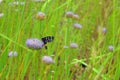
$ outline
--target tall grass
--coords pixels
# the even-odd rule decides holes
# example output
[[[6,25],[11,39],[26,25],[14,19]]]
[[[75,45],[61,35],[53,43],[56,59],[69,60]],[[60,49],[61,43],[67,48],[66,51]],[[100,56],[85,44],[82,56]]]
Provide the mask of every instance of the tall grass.
[[[18,2],[25,2],[25,5],[17,5],[11,4],[15,0],[4,0],[0,5],[0,13],[4,13],[4,16],[0,17],[0,80],[120,80],[120,49],[119,45],[120,41],[120,29],[119,25],[120,19],[119,20],[120,14],[119,9],[120,7],[119,0],[45,0],[45,2],[34,2],[34,0],[18,0]],[[42,39],[40,38],[51,35],[55,37],[53,42],[47,44],[48,49],[43,48],[39,50],[31,50],[26,46],[25,41],[29,38],[37,38]],[[42,60],[43,55],[53,56],[55,63],[49,65],[45,64]],[[79,20],[72,19],[70,18],[66,18],[65,14],[67,11],[71,11],[74,13],[79,15]],[[46,19],[41,21],[36,19],[35,16],[39,11],[46,13]],[[18,57],[8,57],[8,53],[11,51],[18,51]],[[73,27],[73,23],[78,23],[82,25],[82,29],[78,29]],[[78,48],[70,48],[70,44],[74,42],[78,44]],[[109,45],[113,45],[113,51],[109,50]],[[107,32],[104,33],[102,30],[105,26]],[[64,46],[68,46],[68,48],[64,48]]]

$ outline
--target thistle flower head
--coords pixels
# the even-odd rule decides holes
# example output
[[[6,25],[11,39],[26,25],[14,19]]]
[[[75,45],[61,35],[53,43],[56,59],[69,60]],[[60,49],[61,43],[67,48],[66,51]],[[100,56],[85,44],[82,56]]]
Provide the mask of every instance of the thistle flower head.
[[[81,29],[82,27],[82,25],[78,23],[75,23],[73,26],[78,29]]]
[[[51,56],[43,56],[42,59],[43,62],[47,64],[55,63],[55,62],[52,58]]]
[[[26,40],[26,44],[29,48],[33,49],[37,49],[35,50],[40,49],[44,46],[44,42],[40,40],[35,38],[30,38],[32,39],[28,39]]]
[[[102,30],[102,31],[104,35],[107,31],[106,27],[103,27]]]
[[[14,55],[14,56],[18,56],[18,54],[15,50]]]
[[[79,15],[75,14],[72,16],[73,19],[78,20],[79,19]]]
[[[9,57],[16,56],[14,57],[18,56],[18,53],[15,51],[10,51],[8,54]]]
[[[72,48],[78,48],[78,44],[76,43],[71,43],[70,46]]]
[[[72,18],[74,14],[72,11],[69,11],[65,13],[66,17],[68,18]]]
[[[109,46],[108,47],[109,51],[113,51],[114,49],[115,48],[111,45]]]

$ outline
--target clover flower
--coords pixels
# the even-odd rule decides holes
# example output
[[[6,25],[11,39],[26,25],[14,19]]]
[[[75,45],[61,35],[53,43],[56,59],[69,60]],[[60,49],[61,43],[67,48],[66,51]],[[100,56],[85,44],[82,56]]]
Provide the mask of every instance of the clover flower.
[[[9,57],[16,56],[14,57],[18,56],[18,53],[15,51],[10,51],[8,54]]]
[[[55,62],[52,58],[51,56],[43,56],[42,59],[43,62],[47,64],[55,63]]]
[[[46,17],[45,13],[41,12],[38,12],[35,17],[36,17],[36,19],[40,20],[44,20]]]
[[[70,46],[72,48],[78,48],[78,44],[76,43],[71,43]]]
[[[81,29],[82,27],[82,25],[78,23],[75,23],[73,26],[78,29]]]
[[[26,40],[26,44],[29,48],[34,49],[40,49],[44,46],[44,42],[36,38],[30,38],[32,39],[28,39]]]

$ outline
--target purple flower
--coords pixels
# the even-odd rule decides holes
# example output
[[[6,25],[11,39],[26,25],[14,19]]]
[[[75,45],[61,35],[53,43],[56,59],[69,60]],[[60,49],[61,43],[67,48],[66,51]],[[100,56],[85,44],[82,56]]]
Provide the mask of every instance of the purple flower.
[[[75,14],[74,14],[72,18],[76,20],[80,19],[79,18],[79,15]]]
[[[102,34],[106,34],[107,30],[107,28],[105,27],[98,26],[97,28],[98,32],[101,32]]]
[[[81,29],[82,27],[82,25],[78,23],[75,23],[73,26],[76,28]]]
[[[104,35],[107,31],[106,26],[105,28],[104,26],[102,30],[102,31]]]
[[[15,56],[15,57],[19,54],[15,51],[10,51],[8,54],[9,57]]]
[[[19,55],[18,54],[15,50],[14,55],[15,57]]]
[[[34,49],[40,49],[44,46],[44,42],[40,40],[35,38],[30,38],[32,39],[27,39],[26,42],[26,44],[29,48]]]
[[[68,18],[72,18],[74,14],[72,11],[69,11],[65,13],[66,17]]]
[[[78,44],[76,43],[71,43],[70,46],[72,48],[78,48]]]
[[[55,61],[51,58],[53,57],[47,56],[43,56],[42,61],[47,64],[55,63]]]
[[[108,45],[109,51],[113,51],[114,48],[111,44],[109,47]]]

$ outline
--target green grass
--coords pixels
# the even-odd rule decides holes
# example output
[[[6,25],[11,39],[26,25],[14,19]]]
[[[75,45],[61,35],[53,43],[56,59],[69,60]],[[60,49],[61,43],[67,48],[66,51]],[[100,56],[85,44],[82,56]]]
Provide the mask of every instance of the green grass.
[[[36,3],[31,0],[18,0],[20,1],[24,1],[26,5],[11,6],[7,4],[15,0],[4,0],[0,5],[0,13],[4,13],[4,17],[0,17],[0,80],[119,80],[120,78],[120,44],[119,46],[120,40],[120,29],[119,25],[120,19],[119,20],[120,14],[120,1],[118,0],[47,0],[44,2]],[[55,37],[53,42],[47,44],[48,49],[43,48],[40,50],[35,51],[30,49],[26,46],[25,41],[29,38],[41,38],[50,35]],[[56,55],[52,58],[55,60],[55,64],[48,65],[44,64],[42,60],[42,56],[47,55],[52,56],[50,55]],[[80,16],[80,20],[74,20],[70,18],[65,18],[65,12],[72,11]],[[46,19],[41,21],[35,19],[35,14],[40,11],[46,13]],[[18,57],[8,57],[8,53],[11,51],[18,51]],[[81,30],[73,28],[73,24],[77,22],[83,26]],[[99,25],[101,29],[105,26],[107,30],[107,34],[103,34],[101,30],[96,30]],[[78,43],[79,47],[75,49],[69,47],[72,42]],[[109,51],[108,46],[111,45],[115,46],[113,51]],[[63,48],[66,44],[69,48]],[[86,66],[86,68],[82,67],[82,64]]]

